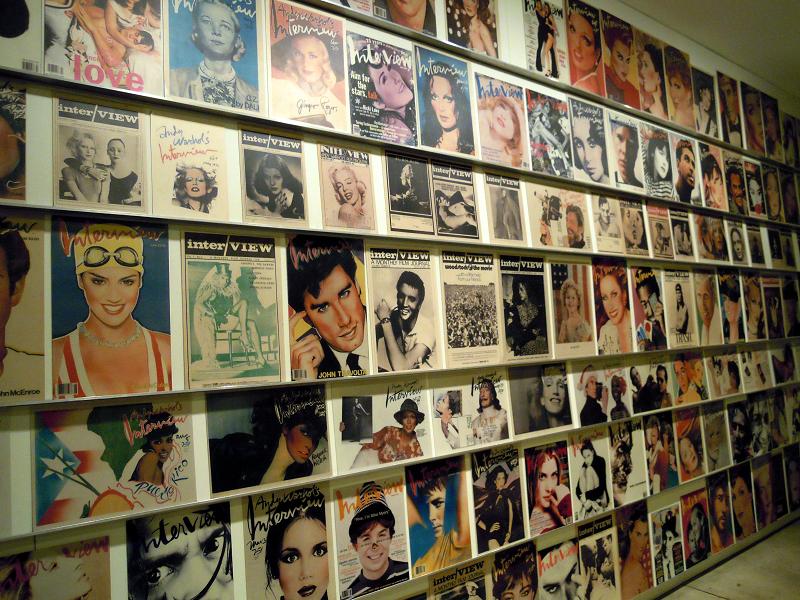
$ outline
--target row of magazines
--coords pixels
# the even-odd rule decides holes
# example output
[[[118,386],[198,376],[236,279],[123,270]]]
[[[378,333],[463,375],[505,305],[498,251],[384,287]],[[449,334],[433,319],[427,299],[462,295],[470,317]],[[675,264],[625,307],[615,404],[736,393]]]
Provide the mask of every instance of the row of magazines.
[[[800,508],[800,391],[796,386],[730,400],[660,412],[592,428],[420,462],[429,450],[421,436],[428,423],[407,396],[389,425],[366,436],[348,417],[333,431],[358,449],[353,468],[340,464],[348,475],[329,482],[313,477],[327,467],[328,451],[314,422],[315,387],[272,398],[208,397],[208,443],[194,443],[196,428],[187,401],[169,401],[38,412],[35,417],[33,508],[35,530],[145,510],[161,509],[105,528],[100,538],[87,526],[66,537],[39,536],[36,550],[0,559],[3,591],[31,590],[55,598],[63,585],[87,598],[109,598],[109,579],[124,578],[124,568],[109,575],[112,558],[126,552],[128,598],[177,597],[237,597],[296,598],[357,598],[427,575],[428,598],[503,600],[537,595],[571,599],[630,598],[677,575]],[[236,499],[205,503],[195,488],[200,450],[209,451],[213,494],[227,489],[219,483],[239,478],[239,485],[262,487]],[[359,474],[366,461],[408,460],[410,464]],[[500,417],[492,402],[483,403],[473,428],[487,427],[481,421]],[[26,493],[17,488],[8,506],[26,505]],[[249,431],[221,433],[235,422]],[[4,511],[2,525],[8,525],[12,513]],[[3,448],[2,461],[12,456]]]
[[[283,0],[255,3],[250,0],[179,2],[163,0],[63,0],[13,0],[0,41],[0,65],[99,87],[176,99],[189,105],[219,107],[361,136],[374,140],[441,149],[520,167],[539,162],[538,170],[575,170],[576,178],[611,181],[607,163],[605,175],[586,165],[589,151],[583,144],[597,135],[595,119],[603,117],[601,107],[571,100],[572,129],[561,121],[567,110],[567,96],[544,85],[466,60],[462,49],[515,62],[516,66],[640,110],[654,117],[795,167],[799,166],[797,119],[780,109],[777,98],[717,70],[715,75],[692,65],[687,53],[635,27],[623,19],[578,0],[532,0],[464,2],[460,0],[360,0],[340,3],[426,34],[449,41],[461,59],[334,14]]]
[[[498,255],[473,251],[347,238],[302,234],[283,236],[223,233],[220,228],[199,231],[156,223],[4,211],[0,220],[0,245],[6,293],[1,313],[4,335],[0,392],[5,403],[106,396],[282,381],[325,380],[392,372],[496,366],[501,363],[630,354],[636,352],[708,348],[743,343],[782,340],[800,335],[798,278],[795,273],[727,267],[662,268],[629,258]],[[787,381],[782,369],[765,358],[760,379],[754,369],[740,379],[745,392],[760,389],[762,381]],[[779,364],[794,360],[793,349],[770,349]],[[750,352],[767,355],[767,350],[748,348]]]

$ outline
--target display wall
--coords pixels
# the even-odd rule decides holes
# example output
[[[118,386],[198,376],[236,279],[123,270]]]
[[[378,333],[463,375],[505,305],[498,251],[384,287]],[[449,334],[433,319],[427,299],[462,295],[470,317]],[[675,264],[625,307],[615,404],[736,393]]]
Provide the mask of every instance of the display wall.
[[[8,30],[0,34],[0,160],[3,351],[0,384],[0,540],[0,590],[39,597],[292,597],[513,598],[564,592],[572,598],[653,596],[792,521],[800,504],[798,305],[797,100],[621,4],[423,1],[401,13],[391,0],[348,3],[220,0],[190,2],[18,0]]]

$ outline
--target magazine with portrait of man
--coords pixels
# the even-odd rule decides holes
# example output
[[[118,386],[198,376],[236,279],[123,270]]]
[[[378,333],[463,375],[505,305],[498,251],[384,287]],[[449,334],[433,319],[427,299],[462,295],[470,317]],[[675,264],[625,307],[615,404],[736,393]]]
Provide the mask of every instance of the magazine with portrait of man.
[[[745,216],[749,215],[749,204],[747,194],[747,184],[741,155],[725,150],[722,151],[726,191],[728,198],[728,207],[731,214]]]
[[[732,219],[726,219],[725,223],[730,251],[731,262],[737,266],[745,267],[750,266],[747,249],[747,232],[745,223]]]
[[[798,188],[795,173],[789,169],[779,169],[780,179],[780,183],[783,205],[783,211],[785,219],[787,223],[796,223],[798,220],[798,199],[797,190]]]
[[[668,330],[668,344],[671,349],[697,346],[697,341],[694,301],[694,292],[691,272],[686,270],[675,270],[667,269],[664,273],[664,300],[666,308],[666,322]]]
[[[775,269],[786,269],[787,263],[781,238],[781,232],[778,228],[766,227],[765,231],[766,235],[766,240],[768,252],[768,267]],[[791,241],[788,246],[791,251]]]
[[[705,354],[704,360],[709,384],[709,398],[716,399],[739,394],[743,392],[741,369],[738,352],[722,353],[718,352],[710,353]]]
[[[565,363],[542,364],[509,367],[508,374],[509,392],[516,436],[559,428],[564,428],[572,425],[572,418],[566,369]]]
[[[707,468],[710,473],[731,465],[731,455],[729,433],[724,403],[720,401],[707,404],[702,407],[702,424],[706,454]]]
[[[692,567],[707,559],[711,554],[711,545],[709,515],[709,501],[706,488],[704,487],[695,491],[682,495],[680,499],[682,519],[682,531],[684,539],[684,556],[687,568]]]
[[[701,184],[700,157],[696,140],[689,137],[669,132],[670,150],[675,167],[673,178],[674,198],[684,204],[695,205],[701,205]]]
[[[616,187],[628,191],[644,192],[644,183],[645,179],[643,161],[643,154],[640,150],[640,125],[638,120],[623,114],[608,111],[607,115],[610,139],[612,178]]]
[[[647,472],[643,426],[641,418],[612,423],[609,426],[610,463],[612,486],[612,493],[614,504],[617,508],[642,499],[648,495]]]
[[[743,377],[743,387],[745,392],[750,393],[763,390],[773,385],[772,372],[769,365],[770,360],[768,351],[765,349],[758,349],[756,350],[745,350],[740,353],[740,358]]]
[[[531,222],[533,243],[534,247],[540,247],[575,250],[581,252],[590,252],[593,248],[589,225],[591,221],[588,205],[588,196],[583,192],[530,182],[526,182],[526,192],[528,204],[528,212]]]
[[[720,302],[717,278],[713,270],[695,270],[693,276],[697,315],[696,314],[700,347],[724,344],[722,321],[722,307]]]
[[[697,262],[705,263],[730,264],[730,256],[724,218],[701,213],[692,213],[691,223],[694,228],[695,249]]]
[[[647,206],[647,218],[652,244],[653,258],[673,259],[674,255],[672,233],[670,225],[669,212],[669,208],[648,203]]]
[[[650,495],[657,494],[667,489],[677,486],[679,482],[675,444],[675,435],[671,412],[660,412],[643,418],[645,438],[645,450],[647,461],[648,483]]]
[[[629,418],[633,413],[633,397],[635,390],[630,378],[630,370],[619,361],[615,361],[602,364],[588,363],[583,366],[577,365],[571,375],[573,395],[576,399],[576,407],[582,427]]]
[[[432,195],[428,161],[422,158],[386,151],[385,156],[388,222],[390,232],[434,235],[434,220],[432,206]]]
[[[746,234],[748,255],[751,266],[756,267],[767,267],[767,255],[765,249],[761,226],[746,224]]]
[[[637,200],[619,200],[621,212],[621,226],[625,247],[625,254],[631,256],[648,257],[650,254],[650,242],[648,234],[646,216],[643,203]]]
[[[800,304],[798,300],[800,296],[797,276],[793,275],[785,275],[783,279],[783,285],[781,294],[784,314],[785,337],[796,337],[800,335]]]
[[[613,598],[618,598],[620,590],[619,562],[617,554],[617,547],[616,530],[613,525],[613,515],[608,515],[588,523],[577,525],[579,549],[579,567],[581,574],[590,578],[592,594],[605,594]]]
[[[623,254],[625,249],[624,240],[622,234],[622,216],[619,199],[607,196],[600,196],[592,194],[591,198],[592,210],[593,236],[598,252],[616,254]]]
[[[634,326],[634,336],[638,351],[667,350],[668,329],[666,323],[666,317],[663,275],[663,270],[646,266],[633,265],[629,267]]]
[[[729,206],[726,187],[726,180],[724,174],[723,152],[719,147],[702,142],[698,142],[699,154],[699,169],[703,202],[705,207],[727,212]]]
[[[652,546],[654,576],[655,584],[658,585],[681,574],[685,569],[680,507],[679,501],[675,503],[656,511],[650,513],[650,534]]]
[[[672,371],[668,355],[660,358],[656,357],[647,361],[640,361],[630,367],[628,371],[629,380],[632,387],[631,394],[634,414],[639,414],[672,407],[675,394]]]

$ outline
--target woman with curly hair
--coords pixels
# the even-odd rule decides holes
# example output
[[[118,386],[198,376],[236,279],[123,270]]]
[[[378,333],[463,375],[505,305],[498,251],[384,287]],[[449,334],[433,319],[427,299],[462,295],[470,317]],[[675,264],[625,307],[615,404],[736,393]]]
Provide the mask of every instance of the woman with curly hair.
[[[561,303],[561,322],[558,334],[558,343],[567,343],[588,342],[592,341],[592,335],[591,326],[581,313],[581,296],[577,284],[571,279],[565,279],[559,291],[559,299]]]
[[[423,106],[422,112],[423,116],[421,134],[422,144],[444,150],[469,154],[474,154],[474,147],[469,99],[464,86],[466,82],[459,81],[452,67],[437,61],[431,67],[431,74],[421,86]]]
[[[208,214],[212,203],[218,193],[216,178],[203,167],[182,165],[177,167],[174,185],[173,204],[182,208]]]
[[[492,33],[496,26],[493,22],[493,17],[489,8],[489,0],[460,0],[462,20],[462,27],[467,34],[467,43],[466,47],[478,53],[497,58],[497,51]]]
[[[596,265],[594,269],[595,291],[595,301],[597,317],[598,350],[600,354],[615,354],[632,352],[632,344],[630,311],[627,287],[627,277],[624,265],[609,264],[607,265]]]
[[[373,223],[370,211],[369,191],[365,183],[360,180],[353,168],[347,165],[329,167],[327,174],[339,205],[337,225],[357,229],[371,229]]]
[[[503,466],[498,465],[486,474],[485,493],[481,496],[477,497],[475,501],[476,527],[479,552],[483,552],[503,546],[513,541],[515,530],[519,531],[520,527],[516,522],[515,508],[506,490],[508,482],[508,475]]]
[[[246,211],[247,215],[288,219],[297,219],[301,220],[305,218],[303,191],[303,184],[292,173],[285,159],[277,154],[264,154],[257,166],[247,178],[246,187],[247,198]]]
[[[521,121],[518,107],[508,98],[500,96],[485,99],[480,102],[479,116],[479,128],[481,135],[482,158],[515,167],[521,167],[523,158]]]

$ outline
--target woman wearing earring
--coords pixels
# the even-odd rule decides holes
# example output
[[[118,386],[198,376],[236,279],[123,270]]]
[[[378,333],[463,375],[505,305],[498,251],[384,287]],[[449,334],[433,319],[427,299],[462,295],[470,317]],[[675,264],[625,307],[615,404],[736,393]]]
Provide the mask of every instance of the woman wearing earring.
[[[600,67],[602,60],[601,48],[599,11],[577,0],[571,0],[568,5],[567,41],[569,56],[571,80],[573,86],[601,96],[605,96],[605,83]]]

